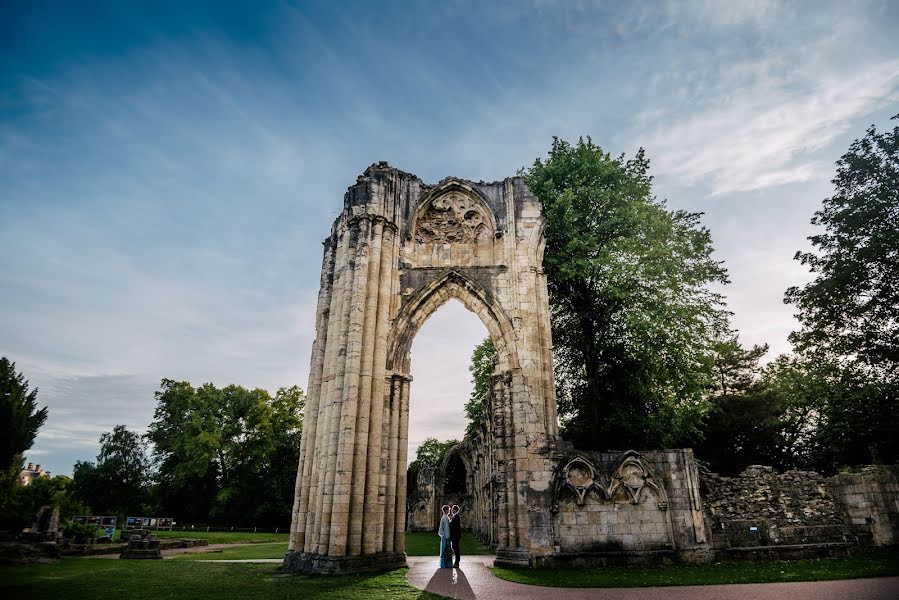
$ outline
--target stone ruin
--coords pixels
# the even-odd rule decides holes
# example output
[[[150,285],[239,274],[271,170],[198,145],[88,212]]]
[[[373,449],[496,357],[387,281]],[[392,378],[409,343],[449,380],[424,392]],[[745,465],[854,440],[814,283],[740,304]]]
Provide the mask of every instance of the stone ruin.
[[[60,509],[58,505],[50,506],[44,506],[40,507],[36,514],[31,526],[23,530],[22,535],[23,540],[31,542],[60,542],[62,535],[59,528],[60,518]]]
[[[121,552],[120,559],[162,559],[160,544],[160,540],[148,529],[136,529],[130,531],[127,547]]]
[[[895,472],[830,488],[831,500],[814,499],[823,529],[801,532],[775,518],[762,523],[749,508],[734,503],[752,488],[751,498],[768,499],[769,493],[709,475],[701,476],[690,449],[649,452],[577,452],[558,437],[547,282],[542,266],[545,244],[543,207],[519,176],[489,183],[448,178],[433,186],[382,162],[371,165],[345,193],[344,207],[325,240],[305,417],[285,571],[309,573],[355,572],[405,566],[404,531],[434,529],[440,505],[452,502],[464,507],[463,523],[496,550],[496,565],[530,566],[659,560],[709,560],[726,551],[793,547],[795,540],[806,540],[805,545],[862,543],[866,535],[874,543],[893,542],[898,509]],[[477,434],[452,450],[438,469],[406,478],[412,340],[426,319],[452,297],[480,317],[496,346],[496,361],[483,424]],[[821,486],[806,476],[784,474],[778,486],[799,497],[775,506],[796,516]],[[745,481],[760,479],[750,472]]]

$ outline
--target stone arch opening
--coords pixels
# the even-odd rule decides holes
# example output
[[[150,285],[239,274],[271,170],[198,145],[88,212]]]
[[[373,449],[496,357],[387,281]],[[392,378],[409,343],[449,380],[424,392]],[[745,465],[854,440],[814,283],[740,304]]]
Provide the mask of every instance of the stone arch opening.
[[[395,321],[388,342],[387,368],[400,373],[408,373],[411,365],[411,349],[414,338],[421,327],[433,313],[451,299],[456,299],[471,312],[478,316],[494,342],[500,370],[508,370],[517,367],[518,361],[514,349],[514,332],[512,324],[490,293],[470,278],[455,270],[447,270],[424,287],[409,299]]]

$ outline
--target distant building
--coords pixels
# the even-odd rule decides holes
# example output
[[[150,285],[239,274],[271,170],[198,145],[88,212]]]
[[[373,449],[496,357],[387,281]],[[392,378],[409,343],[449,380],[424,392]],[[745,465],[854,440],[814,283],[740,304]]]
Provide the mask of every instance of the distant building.
[[[50,477],[50,472],[42,469],[40,464],[28,463],[27,467],[21,471],[16,481],[18,486],[27,486],[34,480],[38,478]]]

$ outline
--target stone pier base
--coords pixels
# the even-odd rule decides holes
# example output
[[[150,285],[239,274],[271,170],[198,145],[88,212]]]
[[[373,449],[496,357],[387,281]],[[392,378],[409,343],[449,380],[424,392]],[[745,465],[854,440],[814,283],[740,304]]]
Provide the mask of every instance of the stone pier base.
[[[535,566],[533,563],[534,557],[532,553],[521,547],[498,547],[496,553],[495,566],[500,567],[530,567]]]
[[[405,553],[386,552],[364,555],[335,557],[324,555],[295,552],[287,552],[282,567],[282,572],[309,575],[339,575],[343,574],[389,570],[407,566]]]

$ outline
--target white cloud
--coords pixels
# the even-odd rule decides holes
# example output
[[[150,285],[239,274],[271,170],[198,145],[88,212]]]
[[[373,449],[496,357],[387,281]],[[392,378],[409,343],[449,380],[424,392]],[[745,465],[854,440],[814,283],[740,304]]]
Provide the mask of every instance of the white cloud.
[[[682,119],[672,115],[657,119],[643,143],[654,160],[655,171],[687,185],[701,184],[708,187],[712,195],[751,190],[827,177],[831,169],[828,161],[822,161],[815,154],[849,129],[856,119],[896,101],[899,82],[899,59],[871,65],[851,73],[831,73],[808,83],[806,75],[796,71],[782,77],[768,76],[760,81],[754,80],[736,88],[717,105]]]

